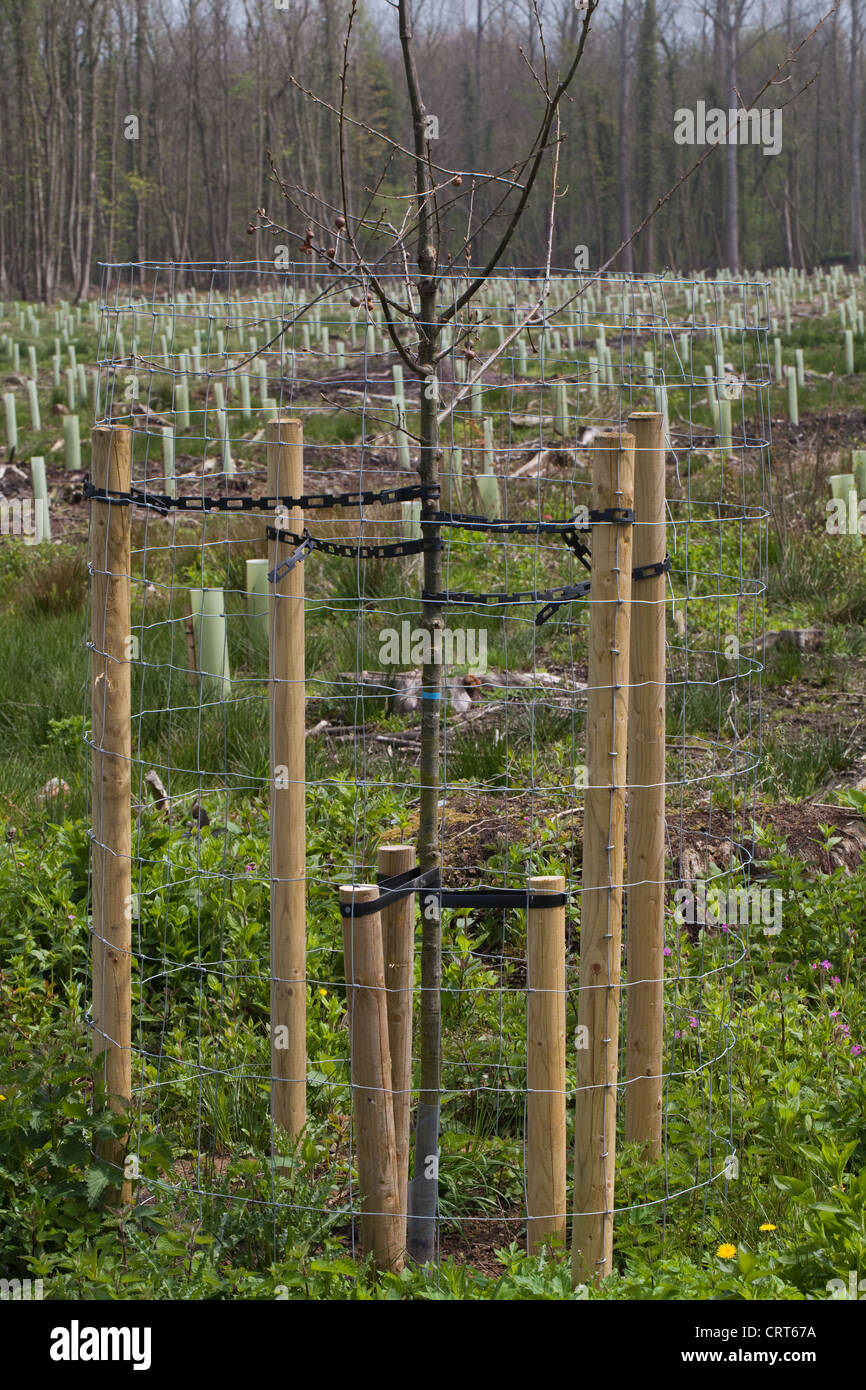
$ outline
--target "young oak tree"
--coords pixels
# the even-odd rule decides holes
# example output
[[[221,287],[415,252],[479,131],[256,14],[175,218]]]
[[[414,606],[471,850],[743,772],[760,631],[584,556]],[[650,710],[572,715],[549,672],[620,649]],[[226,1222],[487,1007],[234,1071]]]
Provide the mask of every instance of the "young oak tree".
[[[440,470],[440,431],[445,418],[491,365],[492,358],[469,373],[470,380],[442,409],[439,366],[453,351],[449,333],[455,329],[454,346],[462,346],[471,365],[475,357],[467,315],[474,299],[507,255],[527,206],[544,172],[550,177],[555,201],[560,107],[578,72],[599,0],[579,0],[577,34],[560,72],[553,73],[537,4],[533,6],[540,59],[537,68],[524,53],[529,77],[540,94],[538,123],[531,145],[503,172],[444,168],[433,155],[439,118],[427,109],[418,61],[411,0],[394,3],[412,130],[411,146],[352,118],[346,106],[353,32],[358,16],[358,0],[351,1],[343,49],[339,104],[331,103],[289,78],[313,103],[331,110],[337,127],[341,206],[331,207],[285,179],[272,161],[272,172],[288,205],[308,223],[303,235],[275,222],[260,208],[256,225],[295,238],[303,254],[320,256],[354,288],[357,304],[380,305],[387,333],[401,362],[420,385],[419,473],[422,484],[436,485]],[[433,1258],[438,1189],[441,935],[437,911],[422,899],[420,1042],[420,1092],[415,1134],[415,1177],[410,1187],[408,1254],[419,1263]],[[437,659],[437,643],[430,641],[430,660],[422,667],[419,872],[439,868],[439,779],[443,670]],[[361,211],[354,211],[358,190],[350,188],[348,171],[350,139],[360,132],[381,142],[387,157],[380,182]],[[435,519],[438,502],[428,497],[421,506],[424,593],[442,592],[441,529]],[[411,172],[413,191],[405,211],[386,222],[381,208],[389,202],[381,187],[395,166]],[[469,264],[472,244],[487,236],[491,245],[485,261],[460,294],[445,301],[442,291],[455,266]],[[441,601],[423,599],[421,625],[432,635],[444,626]],[[396,263],[404,266],[403,295],[398,299],[382,268]],[[541,300],[525,313],[521,328],[538,317]],[[410,254],[419,272],[414,284],[409,271]]]
[[[340,205],[285,177],[268,153],[272,175],[296,224],[282,225],[260,207],[250,231],[265,230],[290,238],[303,256],[321,258],[329,268],[328,287],[316,296],[351,293],[354,308],[379,306],[394,352],[420,386],[419,469],[421,483],[435,486],[440,474],[440,430],[454,409],[522,331],[543,320],[551,267],[562,105],[576,82],[600,0],[575,0],[570,24],[561,26],[561,60],[554,64],[535,0],[533,58],[521,49],[528,80],[537,90],[538,116],[533,141],[500,172],[444,167],[434,156],[439,116],[427,110],[413,24],[413,0],[387,0],[395,15],[413,138],[407,143],[352,116],[347,106],[353,40],[360,0],[350,0],[339,75],[339,100],[332,101],[305,87],[293,74],[288,79],[300,95],[331,116],[336,126]],[[407,1254],[420,1264],[434,1258],[438,1191],[441,995],[441,931],[438,917],[422,894],[420,1089],[415,1131],[414,1178],[410,1185]],[[484,361],[476,361],[477,324],[471,305],[509,253],[531,200],[545,184],[550,201],[544,263],[538,295]],[[422,596],[422,626],[430,633],[429,658],[422,668],[418,859],[420,873],[439,867],[440,745],[443,675],[433,634],[444,627],[441,600]],[[421,509],[424,595],[442,592],[441,528],[437,521],[438,501],[427,497]],[[350,182],[349,164],[352,141],[379,142],[385,159],[377,185],[360,190]],[[643,218],[595,274],[600,276],[642,232],[657,213],[714,152],[710,145],[664,194],[642,209]],[[451,390],[447,405],[442,401],[442,363],[460,347],[468,363],[467,381]],[[806,39],[776,69],[751,102],[752,106],[777,81]],[[389,193],[400,170],[412,179],[408,196]],[[473,244],[488,247],[480,269],[470,270]],[[458,294],[445,295],[459,266],[467,282]]]

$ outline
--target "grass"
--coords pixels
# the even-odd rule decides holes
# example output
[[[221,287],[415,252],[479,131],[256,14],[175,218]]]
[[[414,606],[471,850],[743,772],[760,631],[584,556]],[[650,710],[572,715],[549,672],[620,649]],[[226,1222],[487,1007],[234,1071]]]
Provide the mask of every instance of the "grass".
[[[825,789],[834,776],[845,770],[852,761],[849,737],[840,727],[829,729],[811,729],[788,734],[774,731],[765,736],[760,777],[763,793],[773,801],[798,801],[808,798]]]
[[[144,802],[141,770],[170,767],[177,812],[170,826],[148,805],[135,820],[136,892],[136,1138],[149,1200],[125,1223],[121,1258],[117,1219],[98,1202],[107,1175],[92,1155],[93,1125],[112,1126],[86,1058],[88,856],[83,702],[87,691],[86,562],[75,544],[38,553],[4,537],[0,556],[0,844],[0,1017],[14,1043],[0,1075],[0,1186],[10,1218],[0,1236],[0,1271],[49,1272],[57,1297],[273,1297],[276,1284],[295,1297],[571,1297],[561,1265],[502,1249],[498,1282],[446,1258],[435,1277],[381,1277],[349,1260],[348,1191],[357,1179],[351,1145],[342,944],[334,888],[357,868],[372,874],[379,840],[413,838],[417,829],[417,753],[396,739],[417,721],[389,712],[377,685],[363,699],[363,722],[383,743],[319,738],[308,743],[309,962],[310,1125],[296,1151],[268,1123],[268,710],[265,647],[245,623],[245,560],[265,553],[255,520],[219,517],[206,523],[134,522],[133,545],[148,561],[134,588],[135,793]],[[862,1263],[866,1157],[859,1041],[866,1030],[859,935],[866,871],[807,870],[776,841],[763,846],[762,884],[784,892],[784,930],[778,938],[752,937],[741,962],[727,935],[669,933],[664,1160],[649,1166],[626,1146],[618,1157],[617,1274],[590,1298],[826,1297],[826,1280]],[[443,1138],[440,1170],[444,1234],[459,1234],[473,1216],[504,1221],[523,1210],[526,1038],[523,913],[446,913],[443,934]],[[866,552],[825,535],[822,510],[825,467],[791,464],[790,486],[799,499],[784,533],[770,536],[766,626],[825,628],[817,654],[780,643],[768,650],[760,796],[783,807],[821,793],[849,769],[858,751],[857,729],[832,707],[860,678],[866,593]],[[447,735],[448,798],[469,804],[467,831],[508,793],[534,787],[544,802],[477,834],[465,875],[518,883],[527,872],[574,872],[581,849],[569,820],[553,821],[551,809],[580,801],[572,776],[585,742],[585,703],[516,695],[498,715]],[[689,524],[689,557],[670,576],[686,634],[669,629],[672,679],[667,700],[670,781],[695,777],[693,748],[714,747],[716,760],[749,743],[756,613],[734,595],[720,599],[718,574],[748,575],[760,569],[762,534],[744,523],[716,529]],[[419,616],[417,566],[312,557],[306,563],[308,692],[316,721],[362,722],[354,671],[378,671],[381,629]],[[539,629],[531,606],[455,609],[453,624],[485,626],[491,668],[554,670],[587,660],[585,608],[572,604]],[[557,554],[536,573],[534,541],[494,542],[484,533],[460,532],[448,549],[448,584],[455,589],[520,589],[574,582],[575,562]],[[208,704],[187,674],[183,589],[205,584],[226,590],[232,702]],[[298,404],[317,463],[361,438],[356,416]],[[786,363],[801,345],[813,370],[839,372],[842,334],[832,320],[808,319],[783,344]],[[695,452],[670,481],[671,502],[712,494],[719,459]],[[860,380],[811,381],[801,395],[801,412],[859,404]],[[712,788],[720,808],[739,814],[741,784],[714,761],[700,764],[693,801]],[[539,363],[530,358],[527,389],[492,388],[488,408],[539,413]],[[736,1111],[742,1182],[712,1183],[726,1157],[722,1116]],[[579,912],[569,915],[568,988],[577,987]],[[538,498],[509,486],[511,514],[531,517]],[[26,445],[47,455],[57,435],[46,398],[46,428]],[[199,835],[188,814],[194,794],[205,800],[212,826]],[[462,418],[454,442],[481,446],[477,422]],[[39,791],[54,776],[69,784],[68,794],[40,802]],[[710,427],[710,409],[698,391],[691,405],[694,425]],[[535,444],[539,426],[515,425],[509,442]],[[761,498],[761,478],[746,471],[744,501]],[[568,1088],[576,1086],[576,1049],[568,1046]],[[397,513],[367,538],[392,537]],[[263,465],[264,445],[248,443],[244,455]],[[806,727],[789,717],[787,699],[810,718]],[[714,1254],[723,1241],[738,1247],[732,1261]],[[741,635],[740,658],[726,652],[730,634]],[[864,343],[856,341],[856,371],[866,372]],[[327,534],[352,534],[344,517]],[[694,370],[712,359],[701,344]],[[81,334],[81,360],[94,343]]]

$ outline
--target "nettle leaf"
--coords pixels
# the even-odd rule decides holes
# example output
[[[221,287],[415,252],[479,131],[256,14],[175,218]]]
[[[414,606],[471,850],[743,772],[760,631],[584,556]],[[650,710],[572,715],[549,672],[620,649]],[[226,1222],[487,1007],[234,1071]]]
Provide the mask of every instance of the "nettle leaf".
[[[90,1148],[82,1139],[72,1137],[65,1140],[61,1145],[58,1151],[58,1159],[65,1165],[78,1165],[84,1163],[90,1155]]]
[[[107,1112],[104,1116],[95,1118],[92,1127],[93,1136],[96,1141],[107,1141],[112,1139],[116,1136],[117,1128],[117,1123],[116,1118],[111,1112]]]
[[[357,1279],[360,1271],[357,1265],[349,1259],[343,1258],[337,1258],[331,1261],[323,1260],[312,1260],[309,1265],[312,1271],[341,1275],[352,1278]]]
[[[139,1144],[139,1151],[140,1155],[154,1161],[158,1169],[166,1172],[171,1171],[174,1159],[171,1144],[163,1134],[150,1134],[142,1137]]]
[[[187,1246],[184,1238],[175,1234],[164,1234],[157,1237],[155,1244],[156,1252],[171,1257],[184,1257],[187,1252]]]
[[[103,1193],[110,1183],[110,1178],[107,1172],[101,1165],[91,1164],[85,1171],[84,1177],[88,1203],[92,1208],[97,1205]]]

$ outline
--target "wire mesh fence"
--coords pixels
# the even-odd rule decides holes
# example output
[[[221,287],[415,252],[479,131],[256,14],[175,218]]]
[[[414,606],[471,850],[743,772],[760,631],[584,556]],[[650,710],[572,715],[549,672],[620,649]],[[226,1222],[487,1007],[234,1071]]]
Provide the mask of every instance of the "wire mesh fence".
[[[438,428],[435,489],[419,484],[422,391],[432,388],[406,370],[375,298],[333,270],[268,264],[104,266],[95,423],[129,431],[131,476],[120,497],[95,490],[94,507],[129,518],[131,613],[125,655],[131,682],[131,1124],[123,1160],[138,1209],[161,1187],[186,1207],[230,1204],[270,1256],[332,1236],[361,1247],[361,1128],[372,1089],[353,1076],[342,886],[376,883],[382,847],[415,845],[421,828],[424,670],[441,655],[435,831],[441,913],[436,1253],[526,1240],[528,1216],[550,1216],[560,1237],[577,1202],[570,1181],[562,1210],[534,1210],[527,1165],[533,1032],[527,939],[530,880],[563,878],[564,1139],[581,1149],[574,1118],[582,1091],[598,1092],[619,1144],[615,1199],[601,1203],[613,1223],[663,1223],[677,1200],[699,1224],[737,1169],[730,1082],[739,971],[750,932],[774,932],[772,906],[749,880],[759,742],[766,523],[770,506],[767,287],[746,281],[509,272],[495,277],[448,321],[433,390]],[[579,998],[592,988],[580,965],[590,799],[610,789],[592,776],[592,612],[601,602],[588,575],[606,533],[640,532],[649,522],[601,520],[592,477],[597,452],[632,430],[639,411],[661,416],[666,551],[653,573],[665,594],[664,776],[653,781],[663,819],[663,936],[659,1027],[659,1144],[647,1146],[625,1122],[630,1089],[641,1080],[628,1048],[630,1002],[648,980],[611,955],[610,904],[625,896],[624,936],[656,880],[638,873],[625,845],[627,872],[606,859],[607,1025],[588,1037]],[[302,794],[304,929],[304,1129],[284,1125],[272,1100],[286,1074],[275,1069],[274,896],[275,698],[300,680],[304,766],[282,774]],[[407,1126],[419,1100],[423,892],[407,918],[418,947],[411,977],[406,1077],[387,1077]],[[94,1035],[107,1059],[120,1041],[105,1024],[112,947],[104,904],[94,901]],[[302,573],[302,673],[276,671],[280,586]],[[302,424],[301,497],[274,485],[268,454],[288,418]],[[106,656],[108,541],[96,531],[91,647]],[[443,627],[424,625],[422,595],[431,514],[441,558]],[[105,753],[111,677],[94,686],[93,756]],[[115,855],[97,791],[91,817],[95,855]],[[443,277],[441,306],[458,306],[467,276]],[[580,1074],[582,1056],[602,1049],[606,1081]],[[640,815],[642,786],[628,774],[628,816]],[[643,601],[637,575],[626,596],[633,620]],[[395,299],[412,292],[398,275],[386,283]]]

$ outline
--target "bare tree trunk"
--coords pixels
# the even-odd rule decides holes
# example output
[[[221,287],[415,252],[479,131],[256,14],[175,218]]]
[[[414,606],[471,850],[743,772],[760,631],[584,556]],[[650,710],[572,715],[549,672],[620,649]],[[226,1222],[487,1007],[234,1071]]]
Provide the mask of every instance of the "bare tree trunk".
[[[729,140],[726,149],[726,180],[725,191],[726,205],[724,250],[726,267],[732,270],[738,270],[740,261],[739,211],[738,147],[735,141]],[[734,13],[725,12],[724,23],[726,76],[725,86],[726,98],[729,109],[735,109],[738,104],[736,91],[737,76],[738,22]]]
[[[422,897],[421,1001],[420,1010],[420,1091],[415,1133],[414,1176],[410,1188],[407,1254],[419,1264],[434,1259],[438,1197],[441,1007],[441,926],[438,899]],[[418,220],[417,261],[421,275],[418,356],[424,375],[421,382],[420,477],[423,484],[436,483],[439,439],[437,391],[430,389],[435,380],[435,352],[440,330],[437,324],[437,260],[425,126],[426,114],[414,55],[410,0],[399,0],[400,39],[412,114],[414,138],[416,208]],[[438,657],[443,619],[441,604],[429,598],[423,602],[422,624],[430,634],[430,659],[422,668],[422,693],[418,862],[421,872],[440,867],[439,828],[439,773],[442,708],[442,668]],[[424,514],[438,510],[438,502],[427,499],[422,505],[422,532],[426,544],[424,554],[424,589],[429,593],[442,592],[441,528]]]
[[[850,211],[851,263],[856,268],[864,263],[864,240],[862,194],[862,139],[861,135],[862,103],[860,64],[861,48],[861,0],[850,0],[851,18],[850,91],[851,173]]]
[[[134,45],[135,110],[143,126],[143,60],[144,30],[146,22],[144,0],[136,0],[136,25]],[[146,258],[145,219],[144,200],[137,191],[135,197],[136,219],[136,259],[142,263]],[[135,155],[134,168],[142,185],[144,180],[143,157],[143,142],[140,131],[140,138],[132,143]]]
[[[630,202],[630,185],[629,154],[631,146],[629,135],[629,116],[630,76],[628,46],[630,11],[628,0],[623,0],[620,18],[619,45],[619,118],[618,141],[618,188],[620,239],[623,243],[629,238],[632,226]],[[634,268],[633,246],[630,239],[621,256],[621,269],[630,275]]]
[[[75,288],[75,296],[78,301],[89,293],[92,266],[96,211],[98,196],[97,171],[97,96],[96,75],[101,51],[104,23],[97,29],[91,18],[88,30],[87,57],[88,71],[87,102],[87,130],[86,221],[82,250],[81,274]]]

